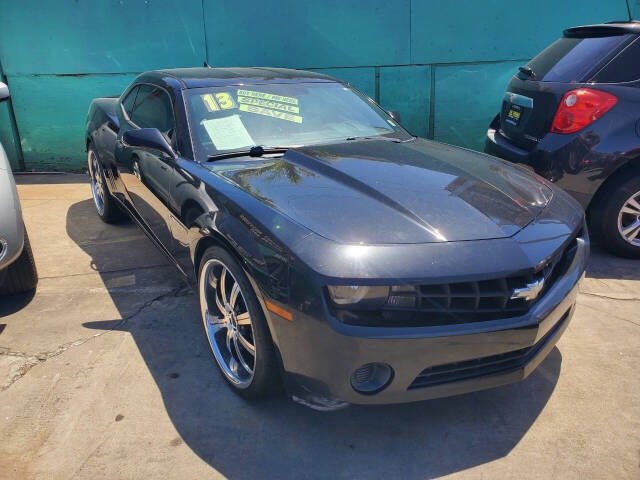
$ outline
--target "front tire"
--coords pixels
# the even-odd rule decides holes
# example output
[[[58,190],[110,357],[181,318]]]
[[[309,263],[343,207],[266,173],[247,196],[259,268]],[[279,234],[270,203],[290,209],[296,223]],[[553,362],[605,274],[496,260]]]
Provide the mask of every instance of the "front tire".
[[[602,194],[600,202],[594,213],[594,227],[605,248],[615,255],[631,258],[640,258],[640,171],[634,170],[631,175],[621,176],[613,180]]]
[[[0,295],[12,295],[22,293],[36,289],[38,280],[36,267],[29,239],[25,228],[24,235],[24,244],[22,252],[18,258],[11,264],[7,268],[6,274],[4,282],[0,287]]]
[[[109,224],[121,222],[126,216],[119,207],[116,200],[112,196],[107,187],[103,168],[93,147],[90,145],[87,151],[88,157],[88,167],[91,180],[91,184],[92,194],[97,212],[102,221]]]
[[[257,398],[266,396],[278,390],[280,385],[279,373],[273,344],[265,317],[256,295],[243,269],[233,256],[220,247],[210,247],[204,253],[199,267],[198,286],[203,326],[213,354],[224,379],[236,393],[246,398]]]

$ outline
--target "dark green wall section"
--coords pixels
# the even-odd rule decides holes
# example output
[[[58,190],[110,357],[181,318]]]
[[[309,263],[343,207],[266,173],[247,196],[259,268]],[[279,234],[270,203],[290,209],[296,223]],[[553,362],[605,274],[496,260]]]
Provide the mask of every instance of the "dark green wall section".
[[[0,105],[0,138],[16,168],[20,144],[27,170],[75,170],[85,168],[84,128],[88,106],[93,97],[119,94],[138,72],[159,68],[200,66],[205,58],[214,66],[268,65],[317,70],[344,79],[380,102],[383,107],[401,112],[402,123],[415,134],[480,150],[486,127],[499,108],[503,89],[516,68],[560,35],[561,30],[570,26],[626,18],[625,0],[539,0],[535,2],[518,2],[511,0],[462,0],[450,3],[433,0],[248,0],[244,2],[217,0],[94,0],[22,1],[6,0],[0,13],[0,61],[11,90],[20,143],[14,138],[7,104]],[[640,0],[631,2],[636,14],[640,13]]]

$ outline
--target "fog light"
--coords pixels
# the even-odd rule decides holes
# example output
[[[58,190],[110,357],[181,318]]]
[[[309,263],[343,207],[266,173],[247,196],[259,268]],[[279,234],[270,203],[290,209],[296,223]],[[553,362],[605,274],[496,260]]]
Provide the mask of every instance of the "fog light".
[[[387,387],[390,383],[393,377],[393,370],[388,364],[382,363],[370,363],[362,366],[355,370],[351,377],[351,382],[353,389],[360,393],[369,395],[376,393]]]

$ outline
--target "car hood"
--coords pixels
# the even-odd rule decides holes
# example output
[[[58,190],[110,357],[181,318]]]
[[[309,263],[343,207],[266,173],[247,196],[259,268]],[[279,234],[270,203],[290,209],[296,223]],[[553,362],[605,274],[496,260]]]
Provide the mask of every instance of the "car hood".
[[[207,165],[211,170],[244,191],[321,236],[342,243],[369,244],[427,243],[511,237],[537,217],[551,199],[552,189],[531,175],[498,159],[460,148],[421,139],[403,143],[381,140],[360,140],[336,144],[290,149],[282,157],[220,161]]]

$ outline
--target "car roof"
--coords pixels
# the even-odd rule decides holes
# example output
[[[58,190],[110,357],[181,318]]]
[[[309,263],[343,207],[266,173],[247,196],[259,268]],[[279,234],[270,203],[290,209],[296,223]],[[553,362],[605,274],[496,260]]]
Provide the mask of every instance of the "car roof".
[[[182,68],[157,70],[145,73],[145,77],[156,77],[160,79],[168,76],[176,79],[182,84],[183,88],[191,88],[248,84],[289,83],[314,82],[339,82],[339,80],[329,76],[315,72],[285,68],[257,67],[218,68],[206,67],[197,67],[195,68]]]
[[[611,36],[629,34],[640,34],[640,22],[636,21],[616,21],[600,24],[586,25],[573,27],[565,30],[563,33],[565,37],[580,37],[578,38],[592,37]]]

